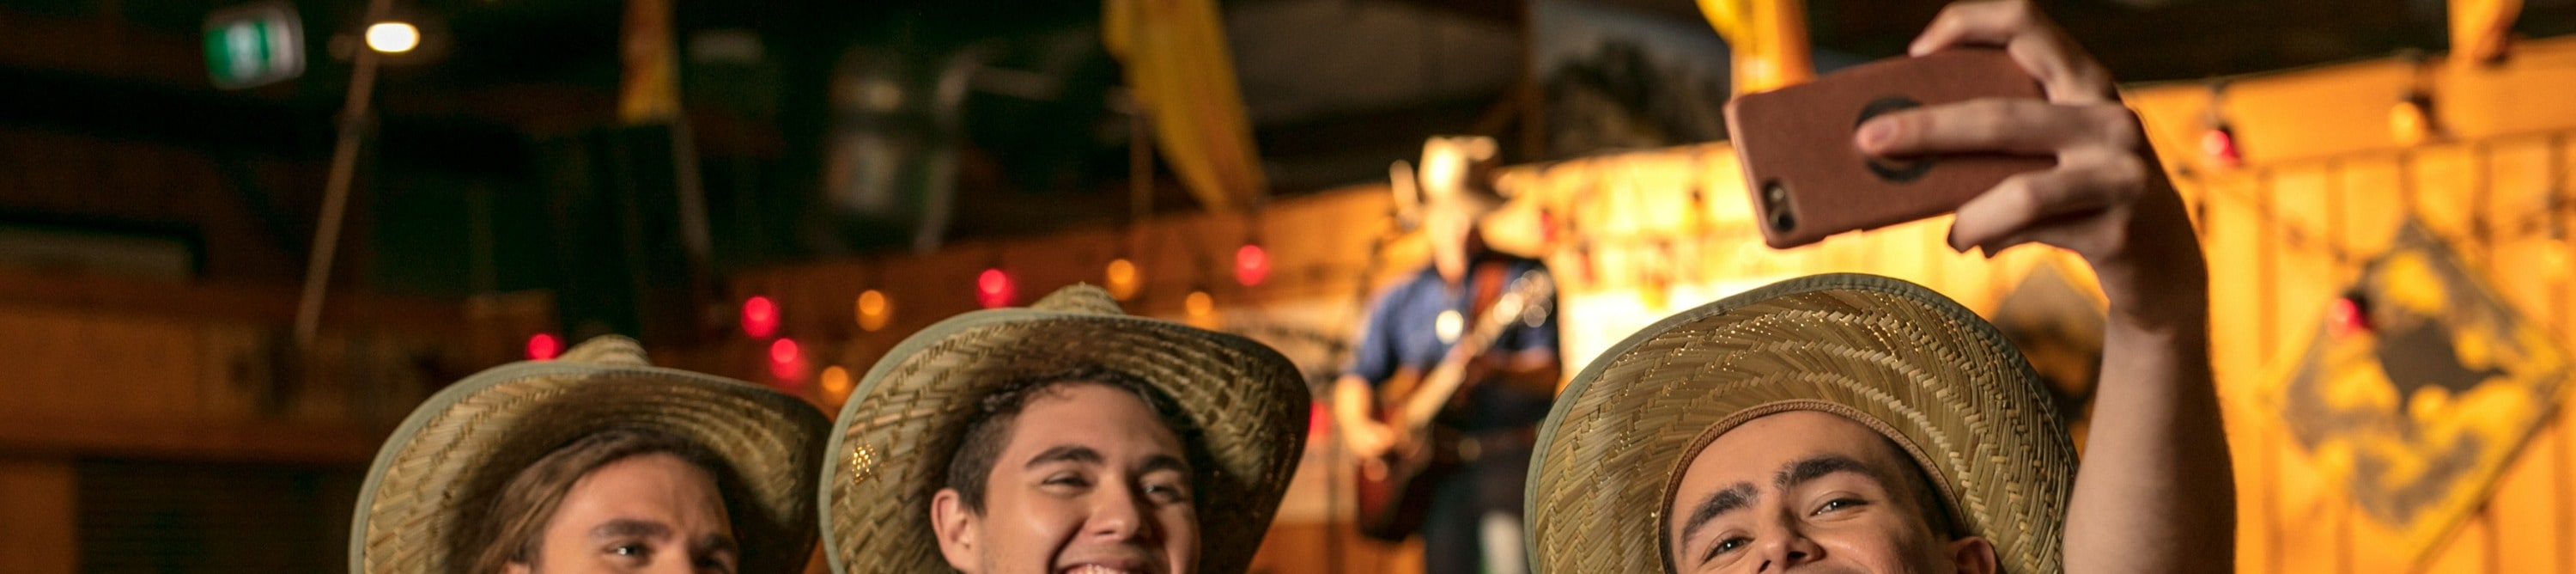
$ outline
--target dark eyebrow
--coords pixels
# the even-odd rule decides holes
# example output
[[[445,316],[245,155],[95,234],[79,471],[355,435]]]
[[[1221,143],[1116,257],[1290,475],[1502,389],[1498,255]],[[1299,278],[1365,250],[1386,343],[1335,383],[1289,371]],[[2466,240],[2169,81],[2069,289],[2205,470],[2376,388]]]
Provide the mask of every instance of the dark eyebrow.
[[[1029,460],[1025,466],[1032,467],[1050,463],[1066,462],[1097,465],[1102,463],[1104,459],[1098,452],[1090,448],[1076,445],[1059,445],[1043,451]]]
[[[1749,507],[1759,495],[1750,482],[1740,482],[1711,494],[1700,502],[1689,516],[1682,531],[1682,540],[1689,540],[1710,521],[1724,514]]]
[[[1193,475],[1194,471],[1187,462],[1176,456],[1165,454],[1152,456],[1139,470],[1139,474],[1163,470],[1170,470],[1178,472],[1184,475]]]
[[[1886,481],[1869,467],[1853,458],[1840,455],[1823,455],[1794,461],[1784,466],[1775,476],[1775,486],[1782,490],[1787,490],[1810,480],[1837,473],[1855,473],[1884,485]]]
[[[738,542],[734,537],[723,534],[710,534],[701,538],[697,543],[698,550],[712,554],[718,553],[736,555],[740,555],[740,547]]]
[[[631,519],[616,519],[596,526],[589,532],[592,539],[610,539],[627,537],[646,538],[656,538],[668,536],[673,529],[666,524],[654,521]]]

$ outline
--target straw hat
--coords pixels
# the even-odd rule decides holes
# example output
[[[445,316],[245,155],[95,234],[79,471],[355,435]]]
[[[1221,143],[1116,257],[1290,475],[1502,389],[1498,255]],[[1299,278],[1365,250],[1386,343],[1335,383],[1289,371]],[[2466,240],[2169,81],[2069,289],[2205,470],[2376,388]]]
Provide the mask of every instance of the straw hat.
[[[742,572],[794,572],[807,561],[814,536],[813,480],[820,466],[819,447],[830,424],[817,409],[799,399],[760,386],[705,374],[650,366],[636,341],[611,335],[586,341],[556,360],[512,363],[474,374],[431,397],[397,428],[378,454],[361,491],[350,535],[350,571],[354,574],[444,574],[467,571],[486,541],[469,539],[501,490],[518,472],[563,445],[604,429],[641,428],[664,432],[702,445],[729,466],[728,502],[749,507],[728,509],[743,522],[733,525],[744,546]]]
[[[2078,460],[2048,393],[2023,359],[1990,325],[1956,303],[1924,287],[1886,277],[1835,273],[1781,282],[1669,317],[1616,345],[1576,376],[1546,419],[1530,471],[1527,511],[1535,561],[1540,572],[1669,572],[1665,513],[1692,453],[1741,422],[1785,410],[1819,410],[1851,418],[1893,439],[1928,474],[1961,531],[1990,539],[2005,573],[2052,574],[2061,570],[2062,523]]]
[[[930,501],[944,485],[946,468],[986,395],[1013,381],[1086,367],[1103,368],[1133,374],[1171,399],[1200,432],[1214,468],[1200,469],[1201,571],[1243,572],[1273,517],[1303,450],[1311,397],[1295,365],[1271,348],[1247,338],[1124,314],[1106,291],[1085,284],[1056,291],[1030,307],[969,312],[934,325],[900,343],[870,370],[842,410],[832,436],[820,492],[826,553],[835,572],[847,574],[909,573],[947,570],[930,524]]]

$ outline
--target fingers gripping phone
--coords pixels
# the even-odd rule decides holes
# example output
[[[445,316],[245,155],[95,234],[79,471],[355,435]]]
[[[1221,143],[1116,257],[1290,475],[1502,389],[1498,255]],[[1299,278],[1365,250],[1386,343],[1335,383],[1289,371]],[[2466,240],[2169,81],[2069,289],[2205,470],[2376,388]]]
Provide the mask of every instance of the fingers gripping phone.
[[[1860,151],[1853,139],[1858,126],[1875,116],[1900,110],[1986,98],[2044,98],[2040,85],[2001,49],[1968,48],[1878,61],[1849,68],[1802,85],[1736,97],[1724,107],[1731,141],[1739,157],[1766,245],[1783,249],[1814,243],[1834,234],[1877,228],[1948,213],[2012,175],[2054,167],[2053,157],[2003,154],[1956,154],[1901,158],[1878,158]]]

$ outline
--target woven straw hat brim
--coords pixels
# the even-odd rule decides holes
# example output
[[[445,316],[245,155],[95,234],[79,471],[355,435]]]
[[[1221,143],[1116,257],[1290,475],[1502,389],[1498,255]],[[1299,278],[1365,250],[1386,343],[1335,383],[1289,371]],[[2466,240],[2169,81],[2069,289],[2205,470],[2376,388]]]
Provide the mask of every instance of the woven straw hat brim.
[[[1269,347],[1243,337],[1206,331],[1164,321],[1119,315],[1103,294],[1085,313],[1018,308],[971,312],[942,322],[906,339],[870,370],[841,412],[827,451],[832,458],[821,484],[826,552],[837,574],[873,574],[948,571],[930,523],[929,503],[945,482],[946,468],[985,396],[1013,381],[1086,367],[1111,369],[1135,375],[1170,398],[1200,431],[1215,468],[1201,469],[1204,488],[1196,497],[1202,545],[1200,572],[1244,572],[1273,517],[1303,451],[1311,397],[1295,365]]]
[[[1937,484],[1962,531],[1990,539],[2005,573],[2053,574],[2062,570],[2062,522],[2077,460],[2063,423],[2029,365],[1992,326],[1956,303],[1924,287],[1886,277],[1836,273],[1788,280],[1671,316],[1611,348],[1573,379],[1546,419],[1530,469],[1526,524],[1538,572],[1666,572],[1666,515],[1677,480],[1694,451],[1736,424],[1773,412],[1816,409],[1851,418],[1895,440]]]
[[[481,372],[443,390],[413,412],[380,450],[363,486],[352,524],[350,572],[368,574],[447,574],[469,570],[482,542],[467,540],[503,486],[519,471],[561,446],[594,432],[618,427],[659,430],[701,444],[731,468],[730,502],[750,507],[728,509],[741,518],[734,536],[744,544],[741,572],[795,572],[805,564],[815,536],[812,490],[829,421],[810,403],[763,387],[698,373],[639,365],[607,365],[551,361],[513,363]]]

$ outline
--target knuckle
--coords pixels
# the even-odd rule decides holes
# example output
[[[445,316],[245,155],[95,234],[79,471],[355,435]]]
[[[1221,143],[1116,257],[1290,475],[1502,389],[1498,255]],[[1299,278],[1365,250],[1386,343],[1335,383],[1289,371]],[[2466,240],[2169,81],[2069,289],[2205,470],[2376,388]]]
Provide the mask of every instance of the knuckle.
[[[2097,105],[2096,120],[2101,126],[2105,137],[2113,144],[2123,149],[2134,148],[2143,138],[2143,126],[2140,117],[2128,107],[2116,104]]]

